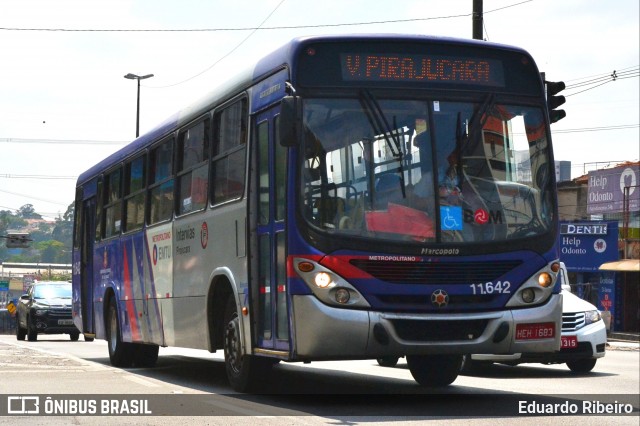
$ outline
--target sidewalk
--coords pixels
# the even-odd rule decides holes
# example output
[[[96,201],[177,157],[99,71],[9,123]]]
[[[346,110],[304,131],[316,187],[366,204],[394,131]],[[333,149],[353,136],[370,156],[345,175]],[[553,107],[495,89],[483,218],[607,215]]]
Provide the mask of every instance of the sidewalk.
[[[640,333],[626,332],[610,332],[607,338],[607,348],[613,350],[617,349],[632,350],[640,350]]]

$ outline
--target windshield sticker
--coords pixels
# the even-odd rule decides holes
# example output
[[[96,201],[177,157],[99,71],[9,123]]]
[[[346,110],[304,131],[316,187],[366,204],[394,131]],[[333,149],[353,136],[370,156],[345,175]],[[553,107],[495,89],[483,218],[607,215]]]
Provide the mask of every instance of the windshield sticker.
[[[462,208],[457,206],[440,206],[441,229],[445,231],[457,231],[463,229],[463,219]]]

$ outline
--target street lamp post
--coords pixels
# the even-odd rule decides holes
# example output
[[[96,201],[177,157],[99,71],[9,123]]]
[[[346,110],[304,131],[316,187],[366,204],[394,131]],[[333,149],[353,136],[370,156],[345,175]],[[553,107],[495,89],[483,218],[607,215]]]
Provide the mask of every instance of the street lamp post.
[[[154,76],[153,74],[143,75],[145,76],[140,76],[130,73],[128,73],[123,77],[127,79],[137,80],[137,102],[136,125],[136,139],[139,135],[139,123],[140,103],[140,80],[146,79]]]

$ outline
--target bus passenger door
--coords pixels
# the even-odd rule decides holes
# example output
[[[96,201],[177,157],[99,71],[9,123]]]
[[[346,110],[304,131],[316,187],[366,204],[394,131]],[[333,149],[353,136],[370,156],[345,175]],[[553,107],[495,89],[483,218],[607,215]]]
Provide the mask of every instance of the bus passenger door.
[[[259,114],[254,121],[254,133],[253,155],[256,173],[252,178],[254,191],[250,205],[251,223],[255,225],[256,233],[252,241],[251,282],[254,318],[256,347],[277,351],[289,351],[289,325],[287,304],[285,228],[285,214],[286,150],[278,143],[277,126],[279,107],[275,107]]]
[[[81,308],[83,332],[91,334],[95,332],[93,313],[93,295],[94,291],[93,274],[93,259],[96,225],[96,196],[83,201],[82,213],[82,237],[80,242],[81,246],[81,283],[80,288]]]

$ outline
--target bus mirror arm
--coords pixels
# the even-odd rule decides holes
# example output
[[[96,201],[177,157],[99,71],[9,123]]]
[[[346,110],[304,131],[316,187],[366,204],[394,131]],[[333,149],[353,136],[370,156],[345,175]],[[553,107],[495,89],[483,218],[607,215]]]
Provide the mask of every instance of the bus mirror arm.
[[[299,137],[302,134],[300,121],[301,113],[301,106],[297,96],[287,96],[282,99],[279,123],[280,145],[287,147],[297,146]]]

